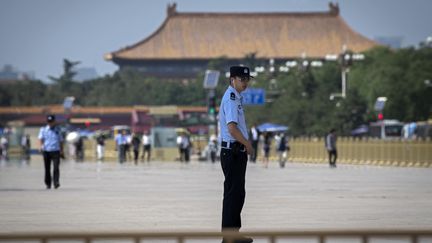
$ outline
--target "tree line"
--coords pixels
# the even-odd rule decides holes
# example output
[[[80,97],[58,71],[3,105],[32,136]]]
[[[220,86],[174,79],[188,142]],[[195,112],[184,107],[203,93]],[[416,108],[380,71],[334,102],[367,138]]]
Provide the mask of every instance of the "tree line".
[[[336,62],[325,62],[323,66],[318,68],[311,67],[306,69],[292,68],[287,72],[262,72],[250,83],[251,87],[266,89],[267,98],[271,98],[272,102],[268,102],[261,106],[246,106],[247,121],[250,125],[254,123],[271,122],[287,125],[293,135],[322,135],[332,128],[336,128],[342,134],[347,134],[356,127],[377,120],[377,115],[373,108],[377,97],[384,96],[388,98],[383,114],[386,119],[397,119],[404,122],[426,120],[430,118],[432,101],[432,88],[424,80],[432,80],[432,48],[423,45],[417,48],[412,47],[394,50],[383,47],[377,47],[364,53],[365,59],[352,65],[348,74],[348,86],[346,99],[328,99],[331,93],[341,92],[341,66]],[[88,106],[172,105],[189,105],[206,106],[207,91],[202,87],[204,74],[200,74],[194,79],[185,80],[181,79],[160,80],[152,77],[144,77],[141,73],[131,70],[122,70],[113,74],[80,83],[74,81],[73,65],[79,64],[64,59],[64,73],[59,77],[50,77],[53,83],[47,84],[38,80],[22,81],[0,85],[0,106],[32,106],[62,103],[65,96],[75,96],[75,105]],[[209,62],[209,68],[221,71],[221,76],[216,92],[219,101],[228,84],[228,80],[224,76],[227,58],[222,57]],[[246,56],[243,63],[252,67],[258,66],[259,60],[252,54]]]

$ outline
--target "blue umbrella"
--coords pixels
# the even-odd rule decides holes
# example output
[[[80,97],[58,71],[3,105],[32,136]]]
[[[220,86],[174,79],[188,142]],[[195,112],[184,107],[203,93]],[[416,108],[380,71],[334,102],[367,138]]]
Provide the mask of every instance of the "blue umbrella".
[[[362,125],[360,126],[355,129],[351,131],[351,134],[352,136],[361,135],[367,134],[369,130],[367,125]]]
[[[264,123],[260,125],[256,128],[261,132],[283,132],[288,130],[288,127],[286,126],[281,125],[277,124],[269,123]]]

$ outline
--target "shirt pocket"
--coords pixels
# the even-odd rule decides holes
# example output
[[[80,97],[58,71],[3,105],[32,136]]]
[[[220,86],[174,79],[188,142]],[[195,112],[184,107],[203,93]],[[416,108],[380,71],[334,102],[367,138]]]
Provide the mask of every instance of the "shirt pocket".
[[[238,116],[242,118],[244,117],[244,111],[242,107],[241,106],[237,108],[238,112]]]

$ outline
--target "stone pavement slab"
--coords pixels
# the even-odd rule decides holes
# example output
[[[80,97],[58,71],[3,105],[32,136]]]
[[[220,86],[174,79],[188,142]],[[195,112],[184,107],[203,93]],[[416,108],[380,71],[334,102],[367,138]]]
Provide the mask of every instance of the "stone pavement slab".
[[[43,181],[43,164],[40,158],[36,157],[28,164],[16,161],[0,162],[0,233],[54,231],[108,232],[117,231],[220,231],[223,177],[219,163],[195,162],[184,164],[177,162],[151,162],[136,166],[131,163],[121,165],[115,162],[61,162],[61,187],[57,190],[46,190]],[[335,169],[331,169],[325,164],[290,163],[282,169],[275,163],[266,168],[259,164],[248,164],[246,186],[246,201],[243,211],[243,230],[338,229],[432,229],[432,169],[424,168],[412,168],[340,165]]]

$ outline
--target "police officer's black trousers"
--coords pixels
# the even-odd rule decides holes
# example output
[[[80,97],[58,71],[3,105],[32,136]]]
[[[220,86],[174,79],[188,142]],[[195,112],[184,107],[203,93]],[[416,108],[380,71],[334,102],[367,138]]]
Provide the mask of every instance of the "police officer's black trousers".
[[[222,148],[220,156],[222,169],[225,177],[224,186],[224,191],[222,215],[222,230],[229,228],[232,229],[240,229],[241,225],[241,212],[244,204],[245,196],[245,177],[247,161],[247,152],[239,152],[234,155],[230,149]]]
[[[53,181],[55,186],[60,185],[59,182],[60,173],[59,171],[60,157],[60,153],[59,151],[55,151],[51,152],[44,151],[43,153],[45,169],[45,183],[48,188],[52,187],[51,186],[52,179],[51,174],[51,160],[53,163]]]
[[[124,144],[120,144],[122,145],[119,145],[119,152],[118,150],[119,162],[121,163],[125,162],[126,158],[126,146]]]

